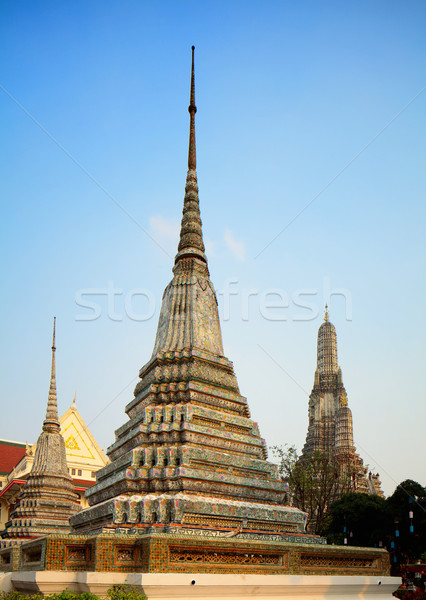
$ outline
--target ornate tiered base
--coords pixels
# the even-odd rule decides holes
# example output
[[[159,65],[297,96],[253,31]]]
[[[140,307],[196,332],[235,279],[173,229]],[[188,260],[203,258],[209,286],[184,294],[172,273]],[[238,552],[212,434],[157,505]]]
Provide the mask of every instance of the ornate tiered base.
[[[306,514],[294,507],[264,504],[227,499],[214,498],[198,495],[181,493],[175,494],[168,493],[126,496],[120,496],[96,505],[77,514],[73,519],[74,529],[79,533],[94,532],[106,527],[113,529],[122,528],[124,524],[131,528],[137,528],[144,531],[153,527],[167,532],[171,528],[190,529],[194,527],[231,535],[236,531],[250,533],[271,534],[297,533],[304,534]],[[207,535],[213,535],[212,531]]]
[[[389,556],[386,550],[349,547],[329,546],[320,543],[316,536],[301,536],[289,534],[285,537],[268,535],[263,540],[260,535],[238,534],[232,538],[216,532],[215,537],[195,531],[171,531],[167,533],[145,533],[142,529],[123,528],[104,531],[98,535],[72,535],[66,536],[54,535],[0,550],[1,571],[89,571],[138,573],[197,573],[238,574],[357,575],[381,576],[389,575]]]

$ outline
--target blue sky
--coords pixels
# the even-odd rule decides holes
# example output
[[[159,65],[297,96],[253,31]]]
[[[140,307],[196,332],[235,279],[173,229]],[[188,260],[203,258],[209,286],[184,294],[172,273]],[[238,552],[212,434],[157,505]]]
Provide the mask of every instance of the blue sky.
[[[131,399],[139,369],[151,356],[162,292],[170,278],[181,214],[187,158],[190,45],[196,45],[197,160],[203,225],[212,279],[219,294],[225,352],[233,360],[241,389],[269,446],[286,442],[302,448],[307,428],[307,403],[315,369],[317,332],[326,300],[337,331],[339,359],[354,418],[355,438],[361,457],[381,475],[386,494],[408,476],[426,485],[424,353],[425,241],[425,6],[423,2],[71,2],[1,2],[1,158],[3,290],[2,299],[2,406],[6,407],[0,430],[0,438],[35,441],[41,428],[49,383],[51,322],[57,316],[57,375],[60,412],[70,405],[76,388],[79,410],[104,449],[114,441],[114,430],[125,421],[124,407]],[[97,304],[96,312],[78,305],[82,298]],[[313,310],[296,305],[309,302]]]

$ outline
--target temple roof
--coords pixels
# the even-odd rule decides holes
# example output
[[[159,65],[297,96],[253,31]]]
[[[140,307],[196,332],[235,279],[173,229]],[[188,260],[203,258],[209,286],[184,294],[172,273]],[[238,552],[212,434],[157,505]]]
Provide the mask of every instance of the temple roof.
[[[8,474],[19,461],[25,456],[26,450],[26,443],[13,442],[8,440],[0,440],[0,474]]]

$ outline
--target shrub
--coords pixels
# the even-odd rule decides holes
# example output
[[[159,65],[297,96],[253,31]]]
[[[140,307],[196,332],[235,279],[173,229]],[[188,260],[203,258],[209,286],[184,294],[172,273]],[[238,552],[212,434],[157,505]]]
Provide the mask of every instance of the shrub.
[[[67,589],[59,593],[47,595],[45,598],[49,600],[99,600],[98,596],[89,592],[85,592],[79,593],[71,591]],[[37,600],[41,600],[38,597]]]
[[[79,593],[68,590],[65,590],[59,593],[44,596],[40,593],[29,594],[16,591],[12,591],[8,593],[0,592],[0,600],[39,600],[43,599],[52,600],[100,600],[99,596],[88,592]],[[107,591],[107,596],[108,600],[146,600],[146,596],[140,592],[138,587],[127,585],[115,585]]]
[[[27,593],[23,593],[16,591],[12,591],[7,593],[3,592],[0,592],[0,600],[41,600],[44,596],[40,593],[29,594]]]
[[[107,591],[107,595],[109,600],[146,600],[146,596],[140,592],[139,588],[129,585],[115,585]]]

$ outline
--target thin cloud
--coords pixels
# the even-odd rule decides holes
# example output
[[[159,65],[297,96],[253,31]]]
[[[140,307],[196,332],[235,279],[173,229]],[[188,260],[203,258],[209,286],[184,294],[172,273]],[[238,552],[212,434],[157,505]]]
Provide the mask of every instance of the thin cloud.
[[[245,246],[244,242],[236,240],[231,230],[226,228],[224,235],[225,244],[234,256],[238,260],[242,262],[245,261],[246,252],[245,250]]]
[[[208,257],[215,256],[215,243],[211,240],[207,238],[204,241],[204,242],[206,253]]]
[[[159,215],[150,217],[149,222],[151,231],[157,238],[162,240],[165,242],[173,243],[176,247],[178,241],[179,235],[179,231],[180,227],[177,221],[168,220]]]

